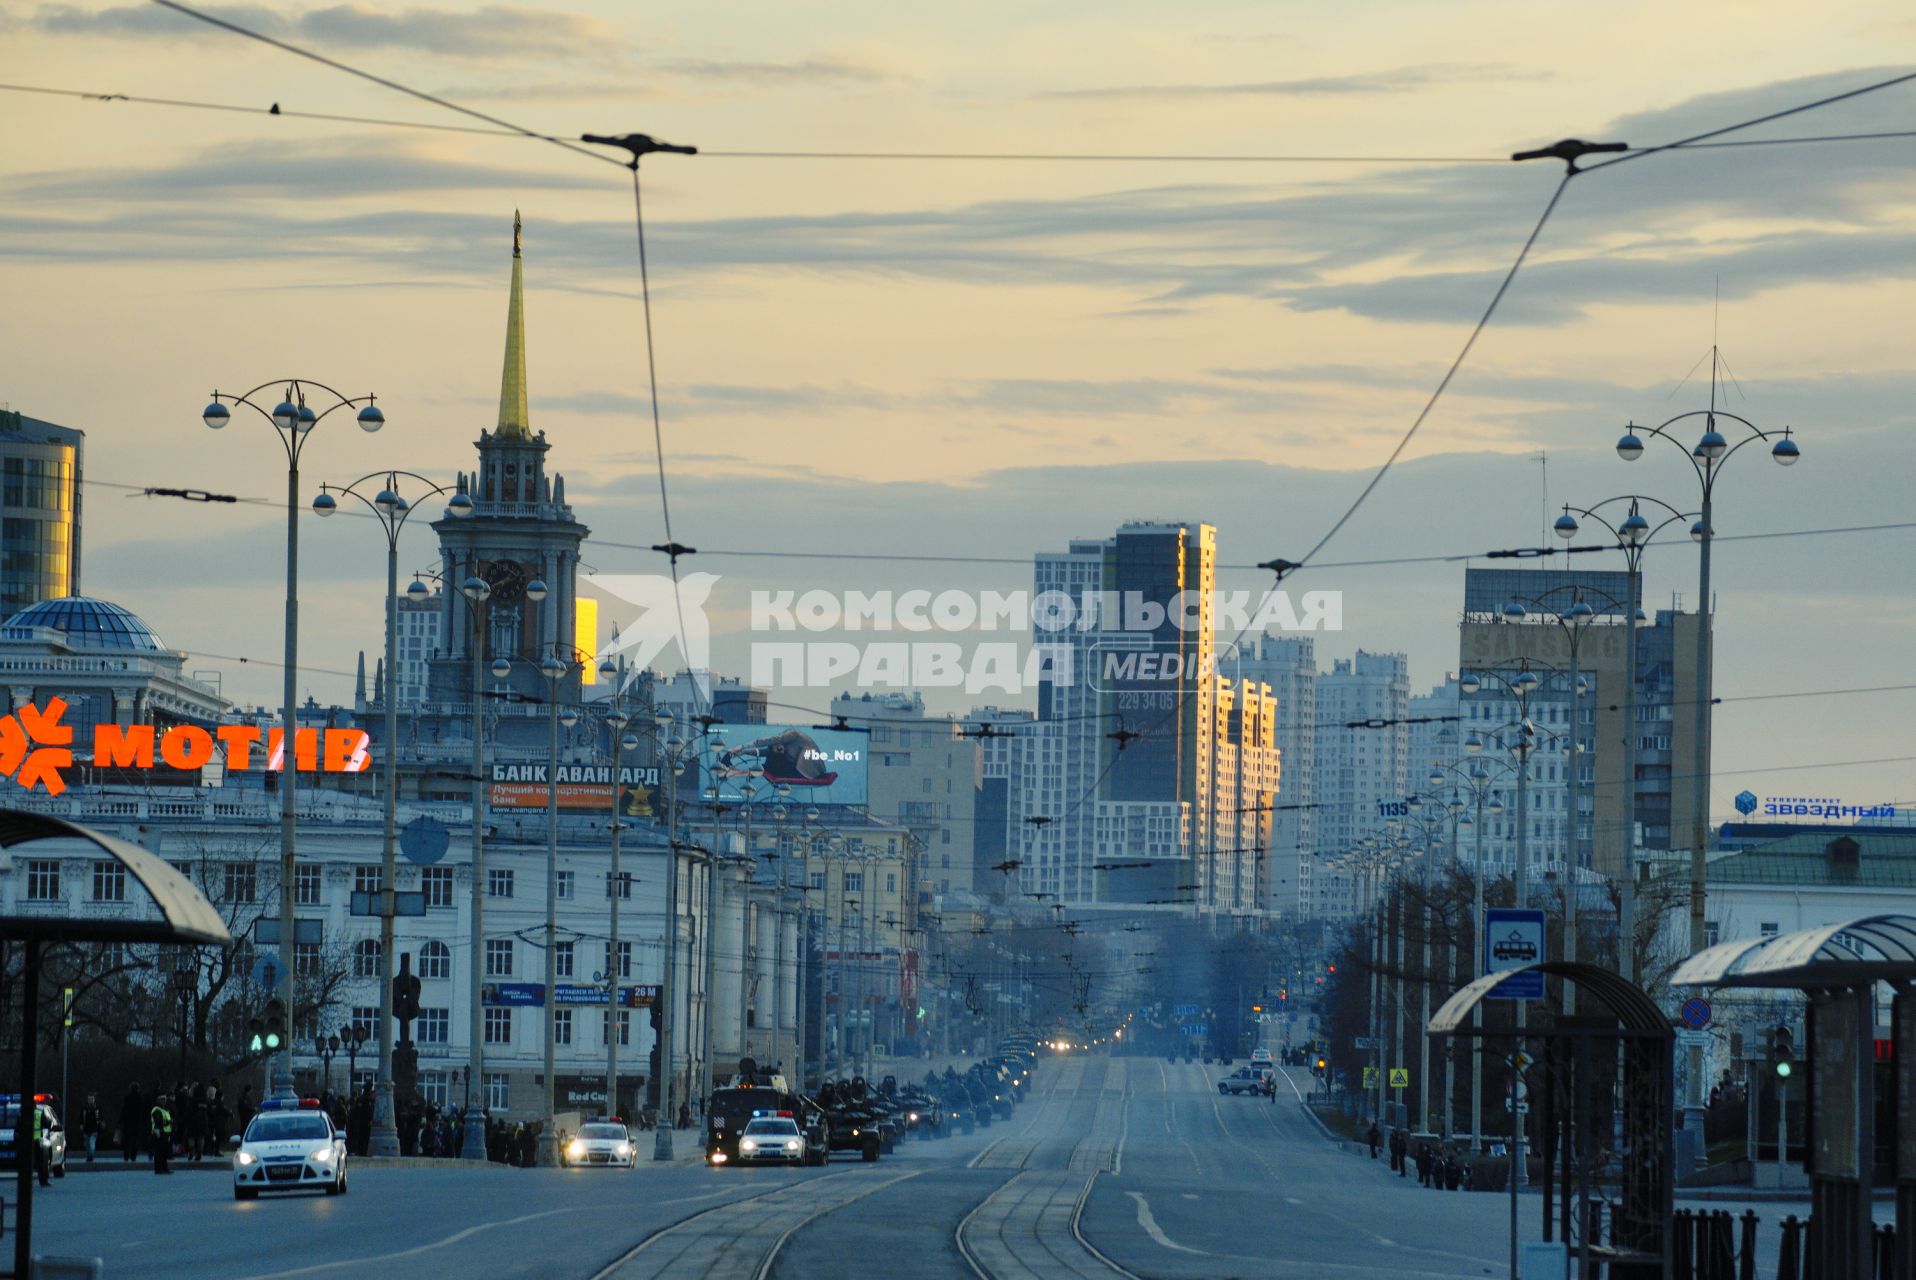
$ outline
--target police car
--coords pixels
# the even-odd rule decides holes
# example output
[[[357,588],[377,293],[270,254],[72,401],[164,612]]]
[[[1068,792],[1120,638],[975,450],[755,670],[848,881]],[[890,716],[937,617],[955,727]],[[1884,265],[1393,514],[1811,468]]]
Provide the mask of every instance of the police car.
[[[52,1108],[53,1095],[42,1093],[33,1095],[33,1103],[38,1113],[39,1144],[46,1153],[48,1167],[53,1177],[63,1178],[66,1174],[67,1136]],[[21,1098],[19,1094],[0,1094],[0,1164],[13,1164],[17,1158],[16,1135],[20,1114]]]
[[[264,1102],[240,1138],[233,1160],[235,1200],[254,1200],[262,1191],[323,1190],[332,1196],[347,1192],[347,1152],[343,1133],[336,1129],[317,1098],[299,1099],[270,1099]]]
[[[630,1169],[636,1166],[636,1148],[625,1125],[617,1121],[604,1122],[596,1121],[583,1124],[577,1135],[569,1140],[562,1152],[562,1161],[569,1166],[608,1165]]]

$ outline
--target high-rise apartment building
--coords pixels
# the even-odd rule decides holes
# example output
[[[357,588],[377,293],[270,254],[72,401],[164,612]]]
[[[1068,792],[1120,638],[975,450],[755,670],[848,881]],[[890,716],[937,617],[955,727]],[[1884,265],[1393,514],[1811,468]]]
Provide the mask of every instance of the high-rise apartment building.
[[[1134,521],[1106,539],[1074,540],[1064,553],[1039,553],[1034,562],[1036,597],[1071,602],[1068,625],[1039,629],[1036,641],[1056,678],[1040,686],[1038,721],[1025,745],[1009,826],[1018,842],[1021,888],[1077,903],[1154,894],[1220,911],[1262,910],[1268,793],[1277,783],[1274,711],[1263,683],[1218,676],[1214,622],[1216,535],[1211,525]],[[1100,861],[1148,874],[1102,878]]]
[[[1571,859],[1611,877],[1620,873],[1632,823],[1641,849],[1666,849],[1687,841],[1694,797],[1690,782],[1696,712],[1696,615],[1663,610],[1636,625],[1638,688],[1634,701],[1626,695],[1629,577],[1621,571],[1467,569],[1459,661],[1464,670],[1479,673],[1479,690],[1462,698],[1462,731],[1478,734],[1487,771],[1510,780],[1499,786],[1504,811],[1487,819],[1484,832],[1485,863],[1512,866],[1519,846],[1512,755],[1504,746],[1518,737],[1518,705],[1506,682],[1527,665],[1539,679],[1527,699],[1533,749],[1529,752],[1525,851],[1532,870],[1549,870]],[[1635,705],[1635,812],[1625,815],[1624,758],[1625,710]],[[1562,614],[1578,601],[1590,607],[1591,616],[1579,625],[1574,659]],[[1574,694],[1573,669],[1585,692]]]
[[[1267,684],[1275,704],[1275,742],[1280,755],[1281,786],[1272,811],[1266,859],[1270,911],[1294,916],[1307,910],[1311,898],[1317,837],[1316,810],[1316,700],[1317,674],[1314,637],[1267,634],[1248,638],[1233,668],[1241,679]]]
[[[1317,740],[1315,778],[1317,854],[1347,853],[1365,836],[1378,832],[1382,805],[1403,799],[1407,794],[1409,688],[1407,656],[1359,651],[1350,659],[1335,659],[1332,670],[1318,675],[1316,688]],[[1348,872],[1330,873],[1320,868],[1314,873],[1311,915],[1347,917],[1357,906],[1354,896],[1356,878]]]
[[[83,433],[8,410],[0,412],[0,621],[42,601],[81,594],[81,529]]]
[[[393,691],[402,710],[416,708],[426,700],[429,683],[429,661],[441,644],[440,628],[442,623],[443,603],[436,592],[417,598],[402,593],[397,602],[397,648],[394,672],[388,672],[386,678],[393,683]]]

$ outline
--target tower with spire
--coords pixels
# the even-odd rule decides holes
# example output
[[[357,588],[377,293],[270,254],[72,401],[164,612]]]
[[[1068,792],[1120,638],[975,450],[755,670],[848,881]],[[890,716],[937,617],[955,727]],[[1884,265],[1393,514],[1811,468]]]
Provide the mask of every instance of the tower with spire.
[[[576,664],[581,646],[590,660],[591,639],[581,645],[575,631],[578,552],[588,532],[566,503],[563,476],[547,473],[548,442],[544,432],[531,431],[527,391],[521,218],[515,210],[505,348],[497,422],[493,430],[480,432],[476,470],[459,474],[455,487],[473,503],[471,516],[436,520],[445,580],[441,603],[439,655],[431,665],[431,697],[434,702],[468,702],[471,696],[474,621],[459,586],[469,577],[478,576],[492,586],[481,643],[484,686],[545,698],[548,686],[538,667],[549,656]],[[577,668],[569,672],[559,697],[576,702],[580,683]],[[511,662],[512,672],[503,682],[490,675],[491,662],[502,657]],[[545,597],[535,601],[527,588],[544,583]]]

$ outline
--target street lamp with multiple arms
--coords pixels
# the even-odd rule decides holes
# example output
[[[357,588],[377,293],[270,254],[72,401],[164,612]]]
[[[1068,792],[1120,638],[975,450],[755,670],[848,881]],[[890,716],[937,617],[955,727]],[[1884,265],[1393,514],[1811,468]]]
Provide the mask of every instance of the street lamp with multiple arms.
[[[279,954],[282,971],[287,975],[286,1021],[271,1080],[272,1093],[282,1098],[293,1096],[292,1064],[293,1026],[297,1001],[292,997],[297,970],[294,963],[297,821],[297,676],[299,463],[312,432],[322,420],[341,409],[352,409],[362,430],[376,433],[386,422],[372,395],[350,398],[320,383],[297,379],[273,380],[236,396],[215,391],[201,418],[214,431],[227,427],[233,415],[229,405],[250,408],[274,429],[287,458],[287,500],[286,585],[284,609],[283,726],[281,743],[280,818]],[[284,388],[280,401],[270,411],[253,398],[269,388]],[[331,400],[326,408],[315,410],[308,402],[309,391]]]
[[[384,709],[385,735],[383,866],[379,899],[381,966],[378,1066],[369,1155],[398,1156],[401,1150],[395,1119],[392,1015],[393,985],[397,971],[393,897],[396,878],[396,827],[398,742],[396,681],[397,677],[398,537],[418,501],[451,491],[412,472],[390,471],[371,473],[336,491],[357,500],[376,517],[388,544],[386,605]],[[323,484],[312,505],[317,516],[330,517],[339,507],[332,487]],[[454,493],[445,512],[455,518],[470,515],[473,504],[464,493]],[[400,493],[402,478],[424,488],[419,497],[409,501]],[[372,499],[360,490],[376,480],[381,485]]]

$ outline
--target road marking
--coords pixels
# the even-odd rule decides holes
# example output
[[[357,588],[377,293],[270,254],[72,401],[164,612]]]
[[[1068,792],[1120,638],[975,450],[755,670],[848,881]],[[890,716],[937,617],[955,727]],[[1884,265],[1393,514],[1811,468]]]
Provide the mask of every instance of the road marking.
[[[1154,1242],[1164,1248],[1187,1253],[1208,1255],[1205,1251],[1181,1245],[1168,1238],[1158,1225],[1145,1197],[1140,1193],[1128,1190],[1125,1194],[1136,1202],[1137,1219],[1140,1226]]]
[[[1113,1154],[1112,1174],[1117,1175],[1122,1173],[1123,1148],[1128,1137],[1128,1125],[1130,1088],[1128,1063],[1121,1059],[1117,1060],[1120,1070],[1122,1091],[1121,1096],[1121,1120],[1119,1137]]]
[[[549,1217],[586,1211],[586,1206],[573,1206],[530,1214],[515,1218],[477,1224],[435,1241],[391,1253],[319,1263],[295,1269],[262,1274],[245,1280],[285,1280],[290,1277],[310,1275],[336,1269],[360,1267],[369,1263],[388,1262],[416,1256],[451,1245],[496,1227],[513,1226]]]
[[[1192,1193],[1182,1193],[1181,1198],[1191,1201],[1198,1201],[1201,1197]]]

